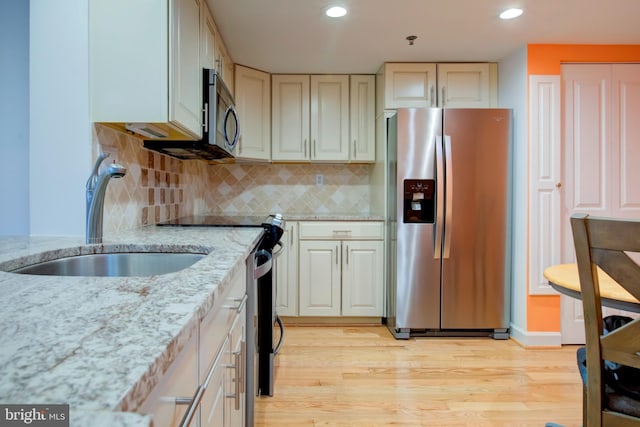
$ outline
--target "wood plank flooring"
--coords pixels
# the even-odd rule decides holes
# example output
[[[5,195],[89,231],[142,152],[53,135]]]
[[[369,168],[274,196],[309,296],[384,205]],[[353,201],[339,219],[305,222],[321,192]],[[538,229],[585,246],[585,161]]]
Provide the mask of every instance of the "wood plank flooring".
[[[423,426],[427,427],[456,426],[541,426],[550,421],[569,427],[581,426],[582,387],[576,364],[576,346],[545,349],[525,349],[513,341],[484,338],[422,338],[396,341],[384,326],[287,326],[285,334],[285,342],[276,360],[276,380],[274,397],[256,397],[255,426]]]

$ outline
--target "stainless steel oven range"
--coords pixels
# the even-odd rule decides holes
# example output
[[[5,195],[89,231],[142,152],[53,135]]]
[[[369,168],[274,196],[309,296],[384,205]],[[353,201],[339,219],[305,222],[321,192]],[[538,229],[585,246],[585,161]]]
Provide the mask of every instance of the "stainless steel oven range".
[[[281,250],[283,244],[280,240],[284,232],[285,224],[283,217],[279,214],[265,216],[231,216],[209,215],[184,217],[157,224],[158,226],[245,227],[261,227],[263,231],[261,238],[247,259],[247,342],[246,379],[246,419],[248,427],[253,425],[254,417],[253,409],[255,396],[272,396],[274,391],[274,359],[284,340],[284,327],[276,312],[276,276],[273,266],[273,259]],[[279,328],[278,335],[274,330],[276,324]]]

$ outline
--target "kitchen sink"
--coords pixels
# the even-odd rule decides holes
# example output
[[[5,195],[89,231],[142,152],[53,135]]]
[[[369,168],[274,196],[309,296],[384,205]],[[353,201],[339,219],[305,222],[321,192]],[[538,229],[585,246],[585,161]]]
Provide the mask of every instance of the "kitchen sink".
[[[178,271],[187,268],[206,256],[205,254],[191,253],[141,252],[127,252],[125,253],[104,253],[83,255],[61,258],[19,268],[11,271],[12,273],[36,275],[67,276],[118,277],[125,276],[148,276],[165,274]]]

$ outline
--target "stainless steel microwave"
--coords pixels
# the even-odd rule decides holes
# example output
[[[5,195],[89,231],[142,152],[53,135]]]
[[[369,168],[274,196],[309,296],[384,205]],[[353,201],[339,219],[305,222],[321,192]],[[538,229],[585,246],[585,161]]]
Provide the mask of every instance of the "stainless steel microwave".
[[[215,69],[203,69],[203,135],[201,140],[191,141],[144,140],[144,148],[161,152],[170,156],[182,159],[201,159],[210,160],[234,158],[237,144],[239,139],[240,125],[233,97]]]

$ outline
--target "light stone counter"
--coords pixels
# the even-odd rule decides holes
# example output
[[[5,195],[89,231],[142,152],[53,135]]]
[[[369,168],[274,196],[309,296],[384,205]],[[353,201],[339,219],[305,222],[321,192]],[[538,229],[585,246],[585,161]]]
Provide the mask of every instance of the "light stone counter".
[[[212,306],[214,300],[229,282],[234,272],[240,269],[262,233],[262,228],[216,228],[147,227],[106,238],[103,245],[84,245],[83,239],[62,237],[0,238],[0,366],[0,403],[39,404],[69,403],[72,426],[148,426],[150,417],[134,413],[190,337],[197,332],[197,324]],[[92,252],[119,252],[133,249],[166,252],[197,252],[210,254],[190,267],[178,272],[148,277],[65,277],[21,275],[3,271],[44,259],[41,253],[46,253],[49,259],[84,253],[87,247]]]

